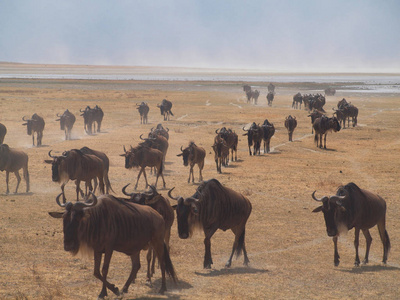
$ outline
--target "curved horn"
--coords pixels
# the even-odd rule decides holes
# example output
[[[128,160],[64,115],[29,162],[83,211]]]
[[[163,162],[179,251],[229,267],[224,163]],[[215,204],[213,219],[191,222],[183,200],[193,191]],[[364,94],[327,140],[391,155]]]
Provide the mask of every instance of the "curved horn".
[[[169,128],[166,128],[166,131],[169,132]]]
[[[28,121],[30,119],[25,119],[25,116],[23,116],[22,119],[24,121]]]
[[[245,127],[244,125],[242,129],[244,130],[242,131],[248,131],[250,130],[245,130],[244,127]]]
[[[220,129],[216,129],[215,133],[218,134],[219,134],[218,131]]]
[[[344,195],[342,196],[337,195],[330,197],[333,201],[334,200],[337,204],[342,205],[342,200],[346,199],[349,195],[348,191],[346,189],[342,189],[340,190],[344,192]]]
[[[133,197],[134,193],[128,193],[126,192],[126,188],[131,184],[129,183],[122,188],[122,193],[127,196],[132,197]]]
[[[58,157],[56,156],[52,156],[51,153],[52,150],[51,149],[48,153],[49,157],[53,158],[54,159]]]
[[[141,134],[140,137],[141,140],[147,140],[143,138],[142,139],[143,134]]]
[[[172,199],[178,201],[179,199],[179,197],[174,197],[171,195],[172,189],[173,191],[175,187],[174,187],[168,191],[168,196]]]
[[[182,153],[183,151],[183,147],[182,145],[180,149],[181,151]]]
[[[61,116],[58,112],[56,115],[57,117],[61,117]]]
[[[123,145],[124,152],[126,153],[127,151],[126,150],[125,145]]]
[[[184,202],[185,205],[192,205],[190,204],[195,203],[199,201],[198,199],[191,197],[189,197],[185,199]]]
[[[86,203],[88,202],[83,203],[85,207],[92,207],[96,205],[98,201],[97,197],[96,197],[92,191],[89,191],[89,192],[92,196],[93,201],[90,203]]]
[[[60,199],[59,199],[63,193],[61,192],[56,198],[56,203],[61,207],[65,207],[68,203],[61,204],[60,201]]]
[[[322,200],[323,198],[318,199],[318,198],[315,197],[315,194],[316,190],[312,193],[312,197],[315,201],[322,202]]]

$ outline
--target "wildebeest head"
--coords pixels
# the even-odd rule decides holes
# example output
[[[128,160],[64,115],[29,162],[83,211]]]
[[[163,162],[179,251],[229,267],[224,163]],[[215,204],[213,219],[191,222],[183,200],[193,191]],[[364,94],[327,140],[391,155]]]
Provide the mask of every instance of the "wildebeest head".
[[[131,146],[130,145],[130,150],[127,151],[124,145],[124,154],[122,154],[119,156],[125,157],[125,167],[126,169],[130,169],[134,167],[138,166],[136,157],[137,155],[138,149]]]
[[[193,160],[194,158],[194,152],[193,145],[194,147],[194,142],[191,142],[187,148],[183,149],[182,145],[180,150],[183,152],[177,155],[178,156],[182,156],[183,160],[184,166],[188,166],[189,162],[189,160]]]
[[[77,202],[73,204],[70,202],[63,204],[60,202],[60,198],[64,193],[60,193],[56,198],[56,201],[59,206],[65,208],[65,211],[62,215],[63,221],[64,243],[64,250],[70,252],[74,255],[77,254],[80,248],[80,243],[78,235],[78,229],[81,221],[84,217],[85,213],[85,208],[95,206],[97,203],[97,199],[92,193],[92,202],[88,203],[82,202]],[[52,217],[59,218],[62,216],[58,213],[49,213]]]
[[[60,182],[62,178],[61,170],[64,168],[65,160],[67,157],[68,152],[64,152],[63,155],[59,156],[55,156],[51,154],[52,149],[48,153],[49,157],[53,158],[51,159],[53,160],[45,160],[45,162],[52,165],[52,181],[55,182]]]
[[[145,192],[141,193],[130,193],[126,192],[126,188],[131,184],[129,183],[123,187],[122,190],[123,194],[129,197],[130,197],[130,201],[138,204],[145,205],[151,205],[157,202],[160,198],[155,196],[161,195],[157,192],[157,191],[155,187],[156,186],[150,185],[150,191]]]
[[[199,215],[199,200],[193,197],[191,197],[184,199],[182,196],[174,197],[170,194],[174,188],[168,191],[168,196],[172,199],[177,200],[177,205],[172,206],[176,211],[177,214],[178,230],[179,237],[182,239],[186,239],[190,237],[193,231],[194,224],[193,220]]]
[[[346,210],[343,205],[343,201],[348,197],[348,192],[343,189],[338,189],[337,195],[331,196],[325,196],[319,199],[315,197],[315,191],[313,192],[312,197],[315,201],[322,202],[322,205],[314,209],[313,212],[318,212],[322,211],[323,212],[328,236],[333,237],[339,235],[340,231],[338,228],[346,224]]]
[[[27,126],[27,134],[30,135],[32,134],[32,129],[33,123],[36,121],[32,119],[26,119],[25,116],[21,119],[27,123],[25,123],[21,124],[24,126]]]
[[[340,131],[341,127],[339,122],[337,118],[335,117],[334,117],[330,119],[331,127],[335,132]]]

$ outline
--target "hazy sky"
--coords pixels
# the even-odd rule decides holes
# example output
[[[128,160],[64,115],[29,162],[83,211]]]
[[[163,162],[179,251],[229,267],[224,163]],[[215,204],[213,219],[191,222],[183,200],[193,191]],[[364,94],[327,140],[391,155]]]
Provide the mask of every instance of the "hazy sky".
[[[0,3],[0,61],[32,63],[121,65],[138,66],[169,66],[256,69],[270,71],[391,71],[400,72],[400,0],[292,0],[242,0],[146,0],[140,1],[96,0],[5,0]]]

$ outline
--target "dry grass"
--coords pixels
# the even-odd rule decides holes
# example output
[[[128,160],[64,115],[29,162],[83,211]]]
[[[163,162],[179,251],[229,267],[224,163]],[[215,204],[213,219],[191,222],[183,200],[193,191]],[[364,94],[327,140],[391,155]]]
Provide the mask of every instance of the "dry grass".
[[[260,105],[254,106],[247,104],[240,84],[225,83],[76,81],[68,80],[1,80],[0,85],[0,120],[9,129],[4,143],[26,151],[30,157],[31,194],[5,195],[5,174],[0,174],[0,299],[92,299],[99,294],[101,283],[92,275],[93,261],[72,256],[63,250],[62,223],[48,216],[48,211],[59,210],[54,198],[60,191],[59,185],[51,181],[51,167],[44,163],[49,150],[60,153],[65,150],[86,146],[106,152],[110,159],[110,177],[114,190],[120,195],[122,186],[136,179],[137,171],[126,170],[121,156],[123,146],[137,145],[140,134],[148,132],[160,122],[170,129],[170,140],[165,173],[168,188],[176,187],[174,193],[189,196],[196,190],[197,184],[187,184],[188,170],[177,155],[181,146],[192,140],[207,150],[204,179],[216,178],[226,185],[248,196],[254,206],[246,231],[246,241],[251,265],[247,268],[242,266],[242,257],[233,261],[231,270],[223,268],[232,248],[233,233],[218,231],[212,239],[213,270],[202,270],[204,252],[203,235],[199,233],[189,240],[179,240],[174,223],[171,242],[171,257],[180,281],[175,288],[171,280],[167,282],[168,292],[162,298],[156,293],[160,285],[160,273],[156,272],[153,288],[145,285],[145,266],[144,259],[136,282],[124,298],[229,299],[349,299],[353,298],[374,299],[378,298],[397,299],[400,286],[399,246],[400,232],[397,222],[400,211],[399,201],[400,147],[399,129],[400,117],[398,96],[346,96],[360,111],[359,126],[327,136],[328,151],[317,149],[314,144],[309,118],[304,110],[294,110],[290,108],[292,97],[297,90],[294,86],[279,87],[272,108],[266,106],[266,86],[261,88]],[[326,235],[322,214],[310,213],[317,205],[311,198],[312,191],[317,190],[317,196],[335,193],[338,186],[352,181],[383,196],[388,204],[387,227],[392,243],[392,249],[386,267],[381,264],[382,248],[376,228],[371,231],[373,240],[369,265],[354,268],[353,232],[339,239],[340,267],[333,267],[333,243]],[[223,170],[223,174],[217,174],[211,147],[216,129],[223,126],[230,127],[239,134],[239,160]],[[277,130],[271,142],[273,153],[249,158],[246,138],[242,136],[242,126],[253,121],[262,123],[266,117],[274,123]],[[82,117],[78,116],[80,107],[100,105],[105,113],[102,133],[91,136],[84,134]],[[42,148],[33,147],[20,118],[35,112],[43,116],[46,122]],[[111,264],[110,281],[122,287],[130,271],[128,257],[115,252]],[[77,121],[73,130],[73,140],[65,141],[55,115],[68,109],[77,115]],[[163,122],[156,105],[164,98],[172,100],[174,116],[170,122]],[[295,142],[289,143],[283,120],[290,114],[296,116],[299,124],[293,135]],[[149,124],[142,126],[135,105],[143,100],[150,105]],[[333,108],[343,95],[327,97],[327,109]],[[71,181],[66,187],[67,199],[74,200],[74,185]],[[15,177],[11,175],[11,191],[15,190]],[[364,240],[362,236],[360,253],[364,256]],[[22,180],[19,192],[25,191],[25,184]],[[140,190],[144,188],[143,177],[139,183]],[[198,181],[198,169],[194,176]]]

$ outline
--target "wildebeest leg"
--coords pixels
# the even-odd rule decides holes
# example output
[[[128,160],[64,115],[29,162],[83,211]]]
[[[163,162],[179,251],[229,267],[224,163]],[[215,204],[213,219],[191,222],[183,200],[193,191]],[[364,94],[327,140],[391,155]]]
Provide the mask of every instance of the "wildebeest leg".
[[[324,149],[326,149],[326,139],[327,135],[325,132],[324,137]]]
[[[157,174],[155,186],[157,186],[157,184],[159,176],[161,176],[163,181],[163,188],[167,187],[166,186],[166,184],[163,174],[162,164],[161,167],[157,169],[156,167],[157,173]]]
[[[389,237],[387,232],[385,228],[385,218],[382,219],[384,220],[382,220],[377,224],[381,240],[383,244],[384,251],[383,256],[383,263],[386,264],[389,252],[391,246]]]
[[[6,190],[6,194],[9,194],[9,171],[6,171],[6,183],[7,189]]]
[[[39,131],[41,132],[38,132],[37,137],[37,146],[41,146],[42,144],[43,131]]]
[[[354,264],[355,266],[359,266],[360,262],[358,250],[359,242],[359,234],[360,230],[359,228],[355,228],[355,237],[354,244],[356,252],[355,262]],[[368,249],[367,250],[368,252]]]
[[[334,248],[334,265],[337,266],[339,265],[340,261],[340,257],[338,251],[337,242],[338,238],[335,236],[334,238],[333,236]]]
[[[323,135],[321,132],[319,135],[320,139],[320,143],[319,147],[322,148],[323,146],[322,145],[322,141]]]
[[[140,252],[138,252],[130,256],[132,257],[131,258],[132,266],[131,272],[122,290],[123,293],[127,293],[128,291],[128,289],[131,283],[135,281],[137,273],[141,266],[140,263]],[[150,253],[150,248],[149,251]]]
[[[104,276],[104,267],[106,260],[104,260],[103,269],[102,275],[100,272],[100,268],[102,257],[102,253],[98,252],[94,252],[94,275],[95,277],[103,282],[103,288],[101,293],[98,298],[104,298],[104,296],[107,296],[107,292],[105,288],[106,287],[116,295],[120,295],[119,290],[115,285],[108,282]],[[108,262],[109,263],[111,258],[111,256]],[[104,293],[103,295],[103,291],[104,289]],[[106,273],[105,276],[107,275]]]
[[[21,178],[19,174],[19,171],[18,171],[14,172],[14,173],[17,179],[17,185],[16,187],[15,194],[17,194],[18,188],[21,181]]]
[[[241,226],[239,227],[232,228],[232,232],[235,234],[235,238],[230,257],[227,262],[225,266],[225,267],[229,268],[231,266],[232,258],[234,254],[235,250],[238,257],[239,256],[243,249],[244,257],[244,263],[247,267],[249,260],[247,256],[247,252],[245,248],[245,241],[244,243],[245,235],[245,229]]]
[[[189,174],[188,183],[190,183],[190,179],[192,175],[192,182],[194,182],[193,168],[193,164],[190,164],[190,169]]]
[[[30,189],[30,183],[29,174],[27,166],[23,168],[23,174],[26,184],[26,192],[28,193]]]
[[[199,167],[199,182],[203,181],[202,170],[204,166],[204,163],[202,163],[198,165]]]
[[[211,269],[211,265],[213,264],[211,253],[211,242],[210,240],[214,233],[216,232],[217,228],[212,228],[204,231],[205,233],[205,237],[204,241],[205,247],[205,251],[204,262],[203,267],[206,269]]]
[[[145,168],[141,168],[138,175],[136,184],[134,188],[136,191],[140,177],[144,169]],[[147,186],[147,178],[146,180],[146,188]]]
[[[370,248],[372,242],[372,238],[368,229],[364,230],[362,230],[366,240],[366,250],[365,257],[363,262],[364,264],[368,263],[368,260]]]
[[[99,181],[99,185],[100,193],[104,194],[105,192],[105,186],[103,177],[102,175],[98,177]],[[95,183],[95,190],[97,186],[97,181],[95,177],[94,181]]]
[[[83,199],[84,195],[83,192],[80,188],[80,180],[77,180],[75,181],[76,187],[77,201],[79,201],[79,194],[80,192]]]
[[[34,132],[32,132],[32,141],[33,147],[35,145],[34,142]]]

